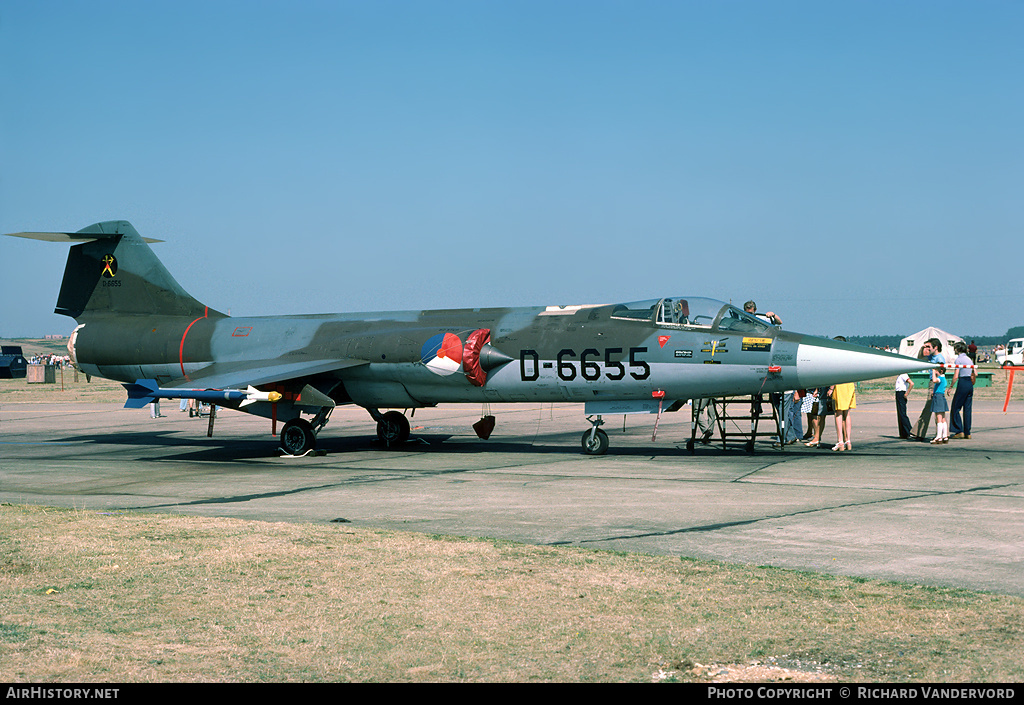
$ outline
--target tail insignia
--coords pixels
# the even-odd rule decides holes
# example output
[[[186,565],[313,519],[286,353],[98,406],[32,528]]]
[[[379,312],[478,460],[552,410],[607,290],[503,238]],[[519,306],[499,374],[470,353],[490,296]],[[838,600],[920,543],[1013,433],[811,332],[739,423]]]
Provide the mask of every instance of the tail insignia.
[[[117,259],[111,254],[107,254],[102,259],[103,265],[102,276],[105,278],[112,278],[116,275],[117,269]]]

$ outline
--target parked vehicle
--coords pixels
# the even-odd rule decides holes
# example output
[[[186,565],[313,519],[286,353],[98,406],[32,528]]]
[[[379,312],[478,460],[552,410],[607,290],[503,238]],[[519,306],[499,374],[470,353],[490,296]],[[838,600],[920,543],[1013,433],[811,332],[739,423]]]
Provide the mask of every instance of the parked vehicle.
[[[1011,339],[1006,345],[1004,350],[996,350],[996,359],[999,365],[1004,366],[1024,366],[1024,338]]]

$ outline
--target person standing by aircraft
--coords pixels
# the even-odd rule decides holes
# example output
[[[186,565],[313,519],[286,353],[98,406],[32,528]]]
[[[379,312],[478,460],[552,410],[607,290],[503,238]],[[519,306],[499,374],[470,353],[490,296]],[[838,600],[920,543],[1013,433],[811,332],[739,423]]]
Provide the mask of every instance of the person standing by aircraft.
[[[813,436],[809,441],[805,443],[805,446],[815,448],[821,444],[824,431],[826,427],[826,416],[834,414],[832,397],[833,391],[833,387],[823,387],[812,390],[816,400],[812,407],[811,413],[815,417],[808,423],[813,430]]]
[[[932,410],[935,415],[936,427],[936,437],[930,442],[934,444],[948,444],[948,423],[946,419],[946,412],[950,409],[946,397],[947,384],[945,374],[945,357],[941,354],[942,344],[938,339],[932,337],[929,341],[933,353],[930,362],[937,363],[941,366],[933,369],[931,374],[933,383]]]
[[[707,445],[715,431],[717,420],[717,414],[714,404],[714,400],[710,398],[700,398],[692,400],[694,410],[693,413],[695,420],[696,428],[700,435],[700,442]]]
[[[834,451],[852,451],[852,418],[850,411],[856,408],[856,392],[854,383],[835,384],[830,390],[832,395],[836,429],[838,438],[837,444],[831,449]],[[845,337],[836,335],[835,340],[845,342]]]
[[[784,405],[788,409],[787,416],[786,443],[791,444],[802,440],[803,431],[800,390],[792,392],[786,392]]]
[[[953,433],[952,439],[970,439],[971,435],[973,395],[976,373],[975,368],[958,367],[956,376],[954,377],[955,391],[952,404],[950,429]],[[954,346],[954,351],[959,354],[955,360],[955,365],[973,365],[973,361],[969,355],[968,348],[961,342],[957,342]]]
[[[849,411],[856,408],[856,395],[854,382],[831,386],[829,393],[833,406],[838,442],[831,450],[835,451],[847,451],[852,450],[852,418]]]
[[[815,431],[817,419],[818,389],[804,389],[801,404],[801,412],[806,414],[807,426],[807,431],[803,437],[806,446],[812,445],[806,441],[809,441],[816,436]]]
[[[924,406],[916,423],[912,434],[909,440],[925,441],[929,426],[932,413],[932,401],[934,388],[934,384],[931,377],[929,377],[929,385]],[[934,352],[930,339],[922,344],[919,355],[919,359],[931,360]]]
[[[915,384],[905,372],[897,377],[895,385],[895,398],[899,437],[904,440],[911,437],[912,426],[907,413],[907,396],[912,390]]]

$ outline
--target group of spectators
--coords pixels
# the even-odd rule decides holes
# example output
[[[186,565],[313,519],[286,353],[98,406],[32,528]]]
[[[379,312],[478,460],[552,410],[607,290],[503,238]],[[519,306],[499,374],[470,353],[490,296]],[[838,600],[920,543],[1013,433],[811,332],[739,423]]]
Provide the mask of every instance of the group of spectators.
[[[973,391],[976,380],[976,359],[969,355],[968,346],[962,342],[954,343],[954,350],[957,355],[952,365],[955,372],[952,386],[947,385],[945,365],[950,364],[942,353],[942,342],[933,337],[922,345],[919,357],[940,365],[931,371],[928,389],[928,397],[916,425],[912,426],[907,413],[907,396],[915,386],[907,373],[897,377],[895,388],[895,396],[899,437],[908,440],[929,442],[934,445],[947,444],[950,439],[971,439]],[[851,383],[810,390],[796,390],[794,400],[802,398],[799,414],[787,416],[787,423],[799,427],[801,413],[806,414],[808,430],[803,439],[808,447],[819,447],[826,416],[834,415],[838,439],[832,451],[852,450],[852,422],[850,411],[856,407],[855,385]],[[936,435],[930,441],[927,437],[930,421],[934,416]],[[946,399],[952,395],[952,408]],[[845,340],[841,335],[836,340]]]
[[[971,439],[973,391],[976,380],[976,351],[959,341],[954,344],[955,359],[952,364],[954,368],[953,385],[947,389],[946,370],[945,365],[949,364],[942,352],[942,342],[936,338],[931,338],[922,345],[919,357],[941,366],[931,371],[927,400],[916,424],[912,428],[906,412],[908,395],[915,385],[905,373],[897,378],[895,390],[899,435],[906,440],[926,441],[931,417],[935,418],[936,434],[930,443],[936,445],[948,443],[950,439]],[[951,394],[953,399],[951,410],[947,398]],[[950,411],[950,421],[946,419],[946,411]]]
[[[834,417],[838,442],[832,447],[833,451],[852,451],[852,417],[850,412],[856,408],[855,383],[847,383],[815,389],[798,390],[794,393],[794,405],[787,422],[797,435],[801,426],[801,415],[806,414],[807,422],[807,432],[800,438],[807,447],[816,448],[820,446],[823,433],[826,426],[826,417],[830,415]],[[799,440],[791,435],[791,442]]]
[[[27,359],[28,364],[33,365],[41,365],[66,367],[71,366],[71,361],[69,355],[45,354],[38,354]]]
[[[976,379],[977,348],[972,340],[970,346],[958,341],[953,345],[957,356],[953,363],[955,372],[953,385],[947,390],[945,365],[949,363],[942,354],[942,342],[936,338],[932,338],[922,345],[919,357],[940,365],[931,372],[927,401],[915,427],[911,427],[907,412],[907,395],[915,387],[907,374],[900,375],[896,382],[896,401],[899,436],[906,440],[926,441],[931,417],[935,418],[936,436],[928,442],[935,445],[947,444],[950,439],[971,439],[973,390]],[[847,383],[826,387],[788,392],[784,395],[781,411],[785,419],[786,433],[779,443],[788,444],[802,440],[807,447],[819,448],[828,415],[834,416],[838,440],[831,450],[836,452],[852,450],[852,410],[856,408],[855,383]],[[773,312],[759,315],[755,301],[748,301],[743,305],[746,312],[776,326],[781,325],[781,319]],[[801,437],[803,413],[807,419],[807,432]],[[846,341],[845,337],[836,335],[835,340]],[[947,399],[952,394],[952,411]],[[951,411],[950,422],[945,416]]]

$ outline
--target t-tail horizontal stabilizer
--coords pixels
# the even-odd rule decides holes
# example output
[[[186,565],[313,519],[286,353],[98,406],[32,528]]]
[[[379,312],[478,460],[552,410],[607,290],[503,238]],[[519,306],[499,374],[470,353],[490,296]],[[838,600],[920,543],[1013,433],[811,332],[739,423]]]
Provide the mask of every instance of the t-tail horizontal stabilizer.
[[[281,394],[273,391],[269,392],[260,391],[251,386],[244,390],[234,389],[221,390],[207,389],[174,389],[160,388],[154,379],[140,379],[132,384],[123,384],[129,396],[123,408],[139,409],[160,399],[191,399],[209,403],[240,402],[239,406],[244,406],[258,401],[269,402],[276,402],[283,398]]]

